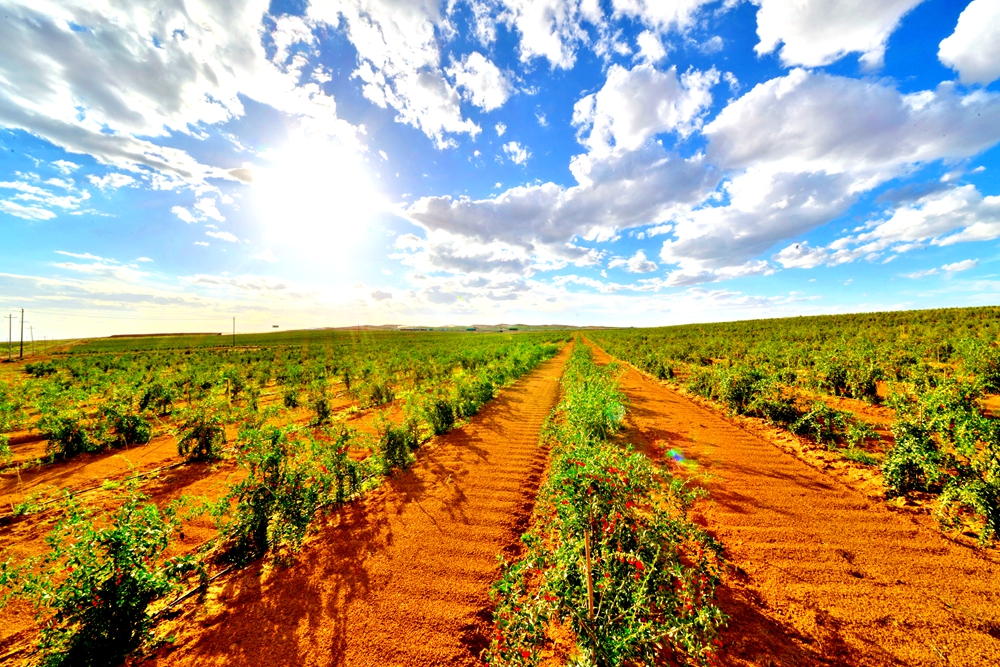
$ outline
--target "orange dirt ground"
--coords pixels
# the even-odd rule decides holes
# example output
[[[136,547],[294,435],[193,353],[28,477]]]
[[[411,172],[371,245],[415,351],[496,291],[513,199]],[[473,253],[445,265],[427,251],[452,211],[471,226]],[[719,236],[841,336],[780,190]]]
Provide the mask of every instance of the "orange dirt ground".
[[[677,468],[708,490],[712,497],[698,504],[695,515],[723,544],[732,567],[719,593],[719,603],[732,620],[721,636],[723,665],[1000,665],[1000,558],[995,550],[976,549],[948,539],[930,517],[892,511],[884,504],[793,457],[766,440],[731,423],[720,413],[702,406],[628,367],[621,384],[631,403],[626,438],[645,450],[680,449],[688,463]],[[604,364],[611,358],[595,348],[595,360]]]
[[[418,463],[363,499],[338,511],[307,544],[294,565],[286,567],[257,564],[214,587],[203,605],[191,608],[160,631],[176,635],[176,643],[150,661],[157,665],[475,665],[492,629],[488,588],[499,575],[497,554],[518,552],[520,534],[526,529],[548,457],[538,444],[541,425],[559,398],[558,380],[571,346],[566,346],[561,353],[504,391],[468,425],[436,439],[419,452]]]

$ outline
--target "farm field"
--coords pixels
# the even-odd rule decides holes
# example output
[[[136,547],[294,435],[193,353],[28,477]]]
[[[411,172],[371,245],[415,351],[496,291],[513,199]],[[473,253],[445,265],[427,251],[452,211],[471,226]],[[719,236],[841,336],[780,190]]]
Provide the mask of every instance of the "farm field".
[[[996,344],[1000,309],[984,308],[729,323],[669,328],[499,333],[330,331],[238,336],[235,346],[208,347],[204,337],[100,339],[73,344],[51,356],[3,366],[0,417],[5,447],[0,475],[1,664],[409,664],[974,665],[1000,661],[1000,558],[997,554],[1000,430],[996,414],[1000,353]]]

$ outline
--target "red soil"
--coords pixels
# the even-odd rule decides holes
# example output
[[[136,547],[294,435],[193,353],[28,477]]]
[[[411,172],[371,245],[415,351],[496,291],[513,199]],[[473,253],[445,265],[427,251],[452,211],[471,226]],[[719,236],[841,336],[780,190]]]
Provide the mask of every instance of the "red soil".
[[[712,494],[696,508],[696,516],[724,545],[732,567],[719,593],[719,603],[730,617],[721,652],[723,665],[1000,665],[1000,559],[995,551],[972,548],[944,536],[930,517],[892,511],[884,503],[795,458],[763,438],[736,425],[720,414],[628,368],[621,384],[631,403],[627,438],[643,449],[680,450],[687,461],[676,468]],[[610,358],[595,348],[595,357],[601,364]]]
[[[569,353],[569,347],[504,391],[466,426],[434,440],[420,451],[418,462],[361,501],[344,507],[322,526],[290,568],[260,564],[240,572],[212,591],[203,605],[191,608],[160,630],[177,636],[177,642],[153,659],[157,665],[474,665],[491,631],[489,586],[499,576],[497,553],[517,553],[520,535],[526,529],[548,456],[537,444],[542,423],[559,398],[558,378]]]

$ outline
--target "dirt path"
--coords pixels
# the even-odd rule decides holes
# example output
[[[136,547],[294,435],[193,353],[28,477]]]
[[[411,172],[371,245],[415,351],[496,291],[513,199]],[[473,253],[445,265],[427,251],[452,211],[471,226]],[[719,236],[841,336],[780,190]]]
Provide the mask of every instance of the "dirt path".
[[[720,593],[721,604],[732,620],[723,636],[723,665],[1000,665],[1000,560],[995,552],[960,546],[940,533],[930,518],[896,513],[726,420],[721,414],[701,406],[629,368],[621,384],[631,403],[628,438],[642,448],[661,450],[678,449],[687,460],[686,474],[694,475],[712,496],[699,506],[698,518],[723,542],[734,569]],[[610,358],[595,348],[595,359],[602,364]]]
[[[570,351],[568,347],[505,391],[466,426],[437,439],[422,452],[414,468],[390,481],[363,502],[347,506],[322,529],[290,568],[251,568],[234,578],[190,615],[178,619],[164,631],[177,633],[176,649],[157,657],[153,664],[242,665],[475,665],[491,628],[488,588],[499,574],[496,556],[502,551],[516,552],[548,459],[538,444],[540,425],[558,400],[558,379]]]

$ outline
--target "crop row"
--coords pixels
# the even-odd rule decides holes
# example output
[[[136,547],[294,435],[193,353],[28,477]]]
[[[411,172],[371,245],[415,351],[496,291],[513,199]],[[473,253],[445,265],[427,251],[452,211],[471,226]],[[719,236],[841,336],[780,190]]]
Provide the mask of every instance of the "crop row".
[[[918,319],[922,314],[909,315],[945,339],[935,339],[927,330],[918,334],[897,324],[907,314],[887,313],[877,341],[859,333],[857,316],[810,318],[699,326],[700,340],[690,335],[692,327],[594,332],[593,338],[611,354],[663,380],[682,382],[689,391],[717,401],[733,413],[759,417],[824,445],[859,463],[879,468],[888,496],[906,496],[917,491],[935,496],[935,513],[944,527],[975,531],[982,543],[1000,535],[1000,420],[989,416],[983,402],[988,393],[1000,391],[1000,347],[995,340],[996,309],[965,309],[957,311],[941,311],[942,321]],[[873,427],[853,414],[831,408],[826,401],[809,397],[819,395],[845,396],[883,404],[893,412],[892,442],[880,458],[863,447],[879,439]],[[735,332],[747,335],[746,340],[719,341]],[[897,323],[896,337],[892,337],[892,321]],[[878,324],[876,314],[866,317]],[[979,326],[956,326],[956,322]]]
[[[577,342],[563,377],[564,397],[552,416],[544,436],[552,447],[550,474],[539,494],[532,528],[522,537],[527,552],[516,561],[503,564],[502,578],[493,586],[496,631],[487,656],[492,665],[538,665],[547,653],[560,650],[575,664],[617,665],[658,663],[709,664],[715,654],[713,640],[725,617],[713,601],[721,567],[721,546],[686,516],[696,494],[640,453],[611,438],[622,426],[627,401],[618,387],[619,366],[596,367],[589,349]],[[574,638],[572,647],[551,645],[554,626],[566,627]]]
[[[41,630],[37,651],[42,665],[114,665],[137,648],[149,644],[156,615],[164,610],[178,590],[188,585],[204,593],[211,577],[269,555],[282,563],[292,559],[317,521],[326,512],[376,484],[393,470],[407,467],[427,434],[445,432],[454,426],[457,418],[472,416],[504,386],[554,354],[558,348],[542,336],[501,340],[468,354],[457,354],[446,385],[423,386],[407,419],[399,425],[382,418],[374,454],[360,461],[348,455],[356,434],[338,421],[301,426],[276,421],[274,410],[255,411],[249,406],[228,409],[243,415],[238,437],[230,444],[220,423],[232,418],[223,407],[205,403],[192,408],[177,443],[188,459],[233,458],[243,474],[217,499],[183,497],[162,508],[148,500],[136,480],[126,485],[124,504],[111,515],[100,515],[67,492],[59,503],[60,513],[42,555],[19,562],[7,557],[0,565],[0,585],[6,601],[12,598],[30,599],[37,607]],[[185,522],[206,514],[214,518],[220,535],[192,552],[179,553],[179,541]],[[463,366],[461,359],[476,360]]]

